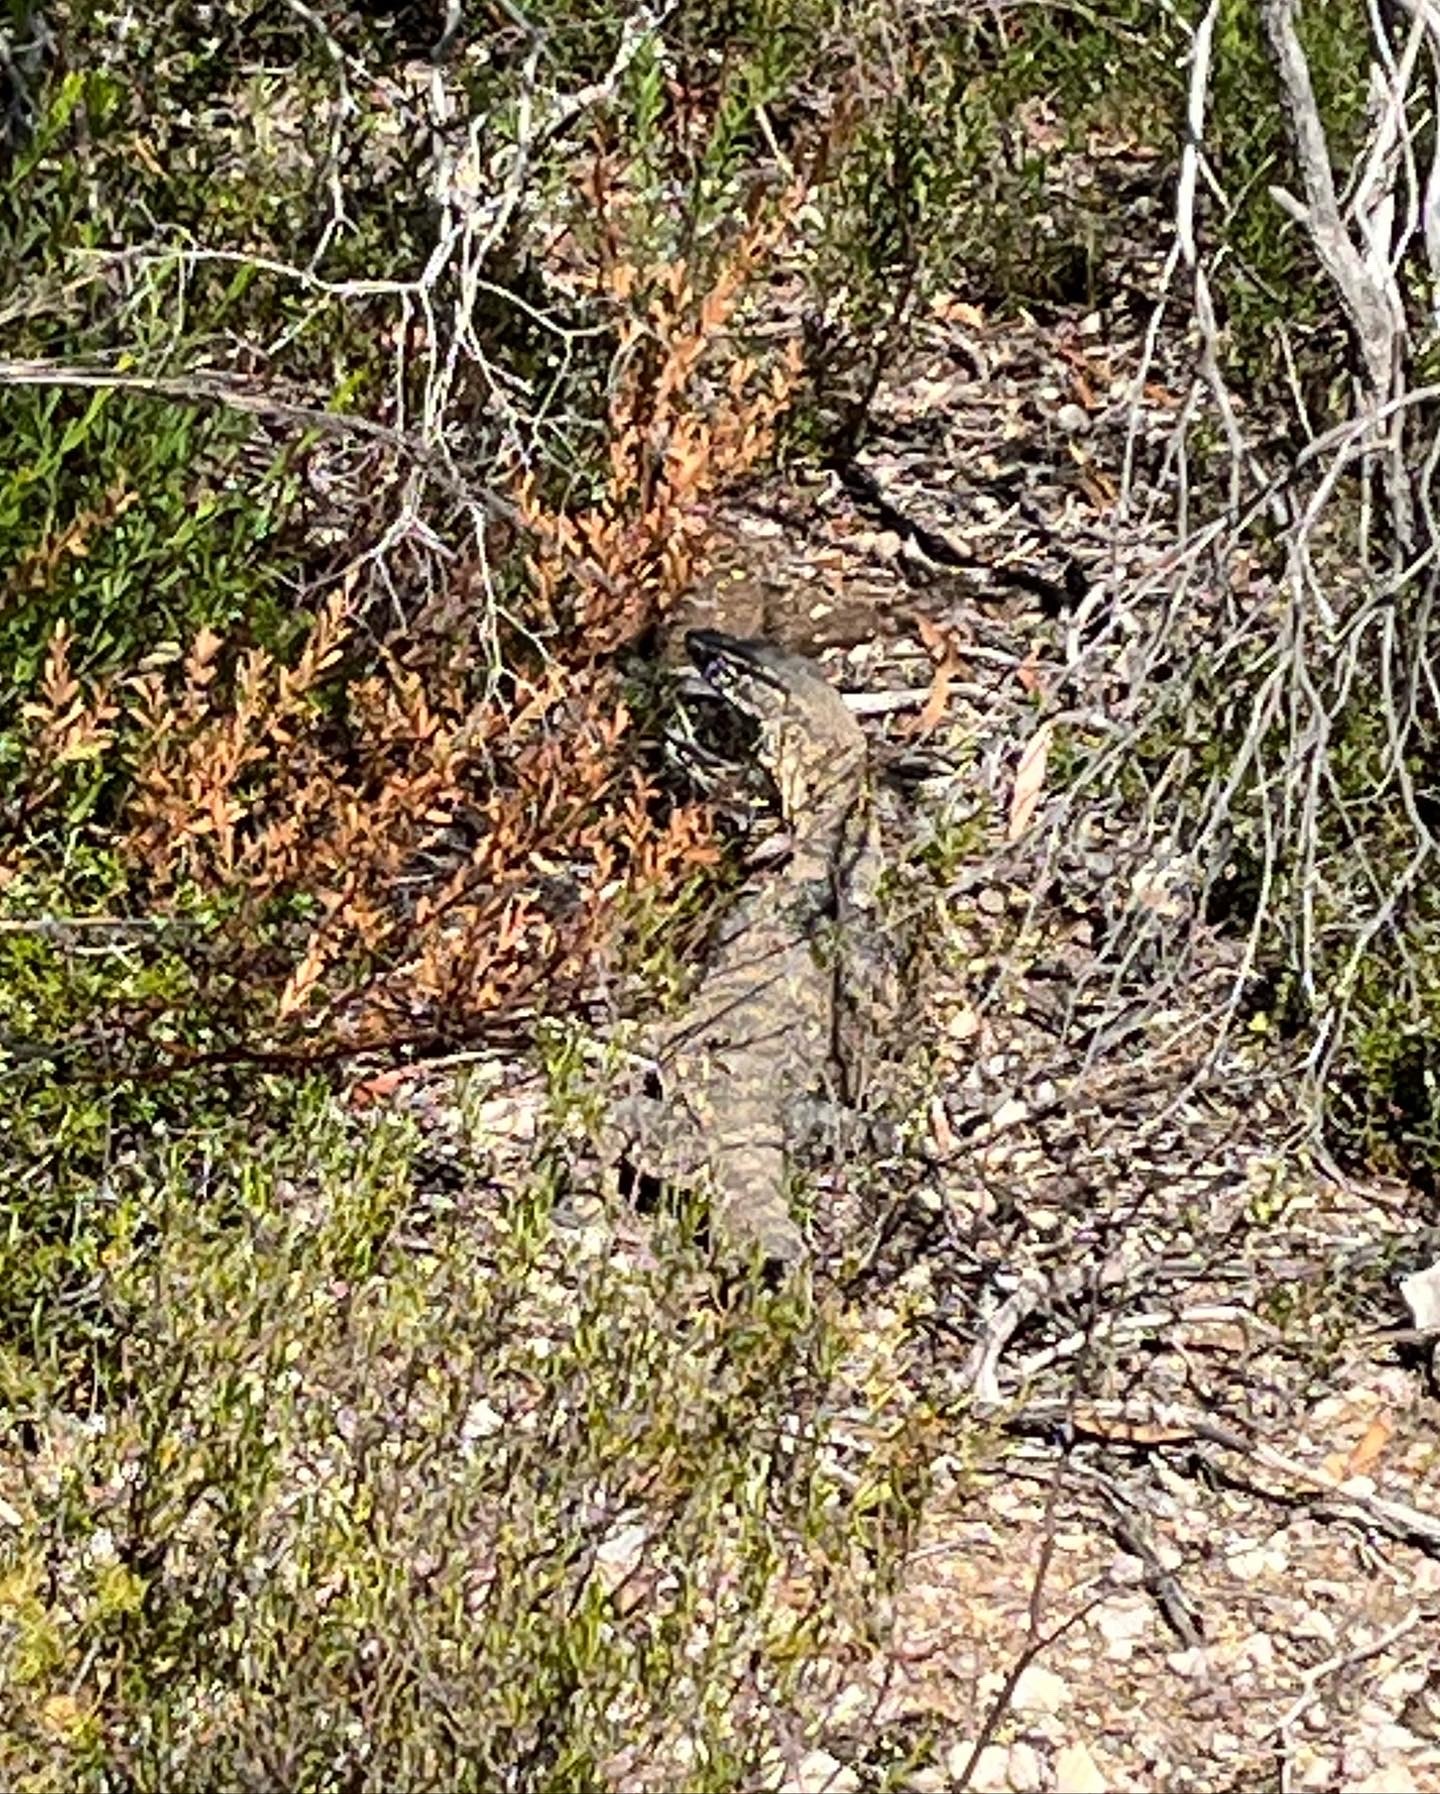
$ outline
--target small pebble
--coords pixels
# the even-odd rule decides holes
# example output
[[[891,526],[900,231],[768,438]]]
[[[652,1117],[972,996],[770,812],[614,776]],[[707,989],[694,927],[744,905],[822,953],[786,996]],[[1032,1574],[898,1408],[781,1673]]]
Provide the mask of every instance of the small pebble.
[[[1011,1706],[1018,1713],[1054,1713],[1071,1700],[1070,1686],[1064,1678],[1040,1664],[1032,1664],[1023,1671],[1012,1696]]]
[[[1004,1747],[989,1745],[982,1750],[967,1785],[976,1794],[1004,1794],[1008,1787],[1009,1751]],[[963,1740],[951,1747],[946,1754],[946,1769],[953,1781],[958,1782],[969,1764],[974,1747],[972,1741]]]
[[[857,1772],[822,1749],[815,1749],[805,1755],[780,1787],[779,1794],[856,1794],[861,1784]]]
[[[1009,1748],[1007,1764],[1007,1785],[1012,1794],[1039,1794],[1044,1786],[1044,1775],[1039,1755],[1032,1746],[1020,1740]]]

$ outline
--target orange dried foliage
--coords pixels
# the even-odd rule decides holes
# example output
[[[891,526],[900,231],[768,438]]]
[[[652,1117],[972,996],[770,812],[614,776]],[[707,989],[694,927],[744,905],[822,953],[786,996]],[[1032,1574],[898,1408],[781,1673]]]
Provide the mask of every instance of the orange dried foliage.
[[[64,562],[85,559],[89,552],[91,537],[118,520],[139,501],[139,494],[127,486],[122,479],[112,484],[98,504],[77,514],[60,532],[19,557],[10,573],[8,582],[11,591],[48,590]]]
[[[282,971],[252,993],[284,1033],[301,1024],[352,1045],[375,1043],[416,1028],[464,1029],[473,1020],[573,989],[617,926],[627,893],[676,878],[711,855],[699,811],[679,809],[662,818],[646,782],[620,764],[629,719],[608,678],[590,674],[584,693],[557,663],[512,710],[469,702],[458,680],[428,686],[393,654],[322,705],[321,690],[344,657],[354,624],[340,593],[321,611],[300,659],[288,669],[251,649],[225,674],[217,639],[202,632],[181,665],[132,679],[127,696],[129,719],[143,736],[123,841],[162,906],[176,892],[244,895],[235,933],[238,957],[275,900],[304,894],[315,908]]]
[[[21,719],[26,728],[26,766],[13,792],[12,815],[17,824],[55,801],[65,787],[68,771],[82,762],[97,760],[112,745],[118,708],[108,692],[78,677],[71,665],[73,634],[63,618],[52,633],[40,679],[39,696],[21,707]]]
[[[379,651],[358,639],[354,583],[326,601],[293,665],[201,630],[183,657],[143,666],[111,695],[83,691],[69,668],[69,636],[57,630],[33,722],[35,751],[57,763],[123,738],[134,778],[115,838],[155,908],[225,897],[246,1026],[256,1047],[305,1035],[326,1045],[369,1045],[421,1031],[454,1034],[491,1015],[551,1007],[585,991],[636,909],[631,897],[667,889],[716,856],[702,809],[667,806],[628,760],[631,721],[605,657],[648,625],[687,587],[704,559],[706,503],[765,453],[798,374],[794,352],[767,368],[738,349],[732,333],[748,285],[801,205],[798,188],[744,230],[703,291],[681,264],[643,272],[623,254],[623,218],[604,219],[590,279],[622,312],[609,406],[609,453],[600,494],[575,512],[550,507],[531,478],[517,481],[517,505],[532,534],[531,598],[550,639],[545,662],[516,646],[509,702],[471,694],[460,673],[412,639]]]
[[[768,216],[745,227],[701,292],[685,263],[668,263],[642,273],[620,248],[625,234],[612,216],[624,206],[615,186],[596,175],[594,200],[603,217],[588,283],[612,300],[621,313],[609,401],[607,477],[597,500],[575,515],[549,510],[529,474],[517,481],[517,508],[537,541],[528,566],[543,616],[563,622],[591,654],[604,655],[641,632],[685,591],[703,565],[707,501],[750,471],[772,445],[776,421],[789,404],[800,373],[799,347],[793,342],[768,369],[738,349],[731,333],[748,286],[801,210],[806,190],[798,183],[775,201]],[[561,597],[575,594],[567,615]]]
[[[22,717],[34,727],[31,743],[33,756],[54,769],[77,759],[93,757],[111,744],[117,707],[108,696],[84,685],[71,667],[72,632],[63,618],[52,632],[40,683],[40,697],[22,707]]]

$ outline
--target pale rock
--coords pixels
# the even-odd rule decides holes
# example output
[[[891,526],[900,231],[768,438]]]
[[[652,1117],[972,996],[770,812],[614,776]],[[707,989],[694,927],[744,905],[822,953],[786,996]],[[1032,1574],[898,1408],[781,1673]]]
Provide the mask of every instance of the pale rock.
[[[978,1012],[972,1006],[964,1005],[950,1016],[946,1025],[946,1030],[950,1037],[959,1042],[967,1041],[980,1032],[981,1022]]]
[[[1018,1713],[1054,1713],[1071,1700],[1071,1690],[1064,1678],[1040,1664],[1036,1663],[1030,1665],[1023,1671],[1012,1696],[1011,1706]]]
[[[1147,1598],[1126,1598],[1105,1603],[1096,1610],[1092,1621],[1106,1642],[1106,1654],[1112,1661],[1127,1662],[1133,1655],[1138,1641],[1153,1626],[1153,1611]]]
[[[1055,415],[1055,420],[1059,428],[1064,432],[1071,435],[1083,433],[1090,429],[1091,421],[1088,413],[1079,404],[1067,403],[1060,406]]]
[[[1425,1740],[1402,1724],[1392,1721],[1387,1721],[1376,1728],[1372,1738],[1376,1748],[1387,1756],[1413,1756],[1425,1751]]]
[[[1398,1763],[1379,1766],[1361,1780],[1347,1784],[1347,1794],[1417,1794],[1418,1786],[1413,1769]]]
[[[648,1529],[639,1523],[617,1528],[595,1550],[595,1566],[599,1579],[608,1590],[613,1590],[630,1576],[638,1566],[649,1538]]]
[[[1378,1684],[1377,1694],[1381,1702],[1389,1709],[1393,1710],[1426,1685],[1430,1674],[1429,1664],[1422,1662],[1402,1666],[1388,1673]]]
[[[1288,1553],[1282,1540],[1277,1538],[1263,1543],[1244,1546],[1228,1554],[1225,1560],[1227,1570],[1239,1580],[1247,1582],[1255,1581],[1268,1574],[1284,1572],[1288,1566]]]
[[[1109,1784],[1085,1745],[1077,1742],[1066,1746],[1057,1752],[1054,1769],[1054,1785],[1065,1794],[1107,1794]]]
[[[968,1784],[975,1794],[1004,1794],[1008,1786],[1009,1752],[1005,1747],[989,1745],[982,1750]],[[969,1764],[974,1747],[973,1740],[961,1740],[946,1750],[945,1769],[953,1782],[959,1782]]]
[[[1291,1770],[1295,1788],[1302,1790],[1328,1790],[1334,1786],[1336,1766],[1333,1758],[1302,1744],[1295,1748],[1291,1762]]]
[[[1412,1325],[1418,1329],[1429,1330],[1440,1328],[1440,1262],[1400,1280],[1399,1291],[1411,1313]]]
[[[489,1402],[482,1398],[471,1404],[466,1413],[461,1428],[461,1444],[470,1444],[492,1437],[504,1427],[504,1419]]]

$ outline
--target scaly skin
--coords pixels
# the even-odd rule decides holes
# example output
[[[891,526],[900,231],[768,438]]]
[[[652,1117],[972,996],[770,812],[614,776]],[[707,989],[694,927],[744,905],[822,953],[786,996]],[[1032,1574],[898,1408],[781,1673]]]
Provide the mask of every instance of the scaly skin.
[[[852,917],[872,901],[878,853],[870,802],[867,746],[863,732],[837,693],[812,664],[763,642],[697,630],[686,638],[691,657],[717,693],[760,724],[759,757],[774,779],[791,840],[788,863],[747,887],[723,923],[704,979],[684,1014],[652,1030],[646,1043],[659,1071],[662,1097],[619,1104],[614,1114],[625,1157],[666,1180],[701,1178],[709,1192],[712,1233],[726,1258],[792,1266],[805,1258],[805,1242],[786,1201],[790,1162],[807,1102],[837,1083],[837,948]]]

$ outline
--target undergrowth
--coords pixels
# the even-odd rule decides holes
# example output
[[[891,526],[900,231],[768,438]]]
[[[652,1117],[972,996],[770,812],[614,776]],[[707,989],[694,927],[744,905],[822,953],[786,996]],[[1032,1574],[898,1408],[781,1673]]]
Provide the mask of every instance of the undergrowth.
[[[860,1425],[830,1396],[857,1329],[837,1298],[720,1289],[682,1222],[646,1222],[640,1245],[561,1225],[580,1167],[560,1093],[508,1135],[474,1092],[460,1151],[444,1155],[386,1082],[431,1059],[552,1053],[555,1034],[674,978],[674,950],[720,857],[706,815],[650,771],[655,633],[708,563],[715,508],[780,454],[853,452],[913,308],[943,289],[984,308],[1129,303],[1123,220],[1168,174],[1182,91],[1171,17],[1135,0],[1096,9],[936,9],[764,0],[627,15],[594,3],[463,10],[456,41],[438,44],[440,8],[16,5],[0,25],[0,242],[11,278],[0,306],[0,543],[0,1112],[13,1172],[0,1199],[0,1779],[17,1789],[716,1789],[773,1784],[794,1731],[871,1650],[937,1447],[925,1409],[868,1386]],[[1240,184],[1262,179],[1268,139],[1236,146]],[[908,1762],[910,1746],[875,1737],[874,1764]]]
[[[823,1399],[847,1340],[838,1313],[756,1292],[719,1304],[702,1260],[676,1235],[662,1268],[639,1272],[550,1226],[547,1204],[489,1191],[482,1102],[454,1159],[426,1159],[413,1126],[398,1118],[347,1119],[315,1085],[292,1092],[290,1120],[264,1141],[223,1122],[144,1160],[120,1151],[108,1172],[115,1227],[82,1300],[108,1317],[108,1337],[65,1359],[11,1333],[0,1360],[11,1439],[0,1495],[12,1544],[0,1582],[5,1715],[0,1770],[9,1786],[161,1788],[735,1786],[775,1761],[777,1714],[817,1653],[851,1648],[858,1620],[878,1601],[916,1502],[922,1416],[875,1409],[866,1443],[848,1441]]]

